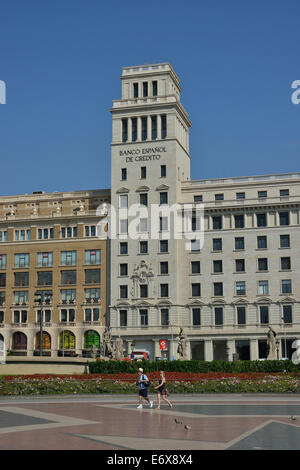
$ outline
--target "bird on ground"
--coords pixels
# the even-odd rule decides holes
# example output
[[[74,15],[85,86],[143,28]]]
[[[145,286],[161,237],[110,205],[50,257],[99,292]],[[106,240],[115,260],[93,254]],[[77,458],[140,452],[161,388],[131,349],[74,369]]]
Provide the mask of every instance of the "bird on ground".
[[[175,418],[174,420],[176,424],[181,424],[183,423]]]

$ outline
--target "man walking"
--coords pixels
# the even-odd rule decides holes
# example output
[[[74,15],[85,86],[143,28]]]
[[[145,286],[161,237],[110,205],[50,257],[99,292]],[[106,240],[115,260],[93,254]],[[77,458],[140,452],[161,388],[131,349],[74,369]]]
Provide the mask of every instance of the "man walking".
[[[147,395],[148,393],[148,389],[147,389],[149,381],[148,377],[143,373],[143,369],[139,367],[138,371],[139,377],[137,381],[137,384],[139,388],[139,402],[138,409],[143,409],[142,400],[143,398],[149,405],[151,409],[153,406],[153,401],[150,401]]]

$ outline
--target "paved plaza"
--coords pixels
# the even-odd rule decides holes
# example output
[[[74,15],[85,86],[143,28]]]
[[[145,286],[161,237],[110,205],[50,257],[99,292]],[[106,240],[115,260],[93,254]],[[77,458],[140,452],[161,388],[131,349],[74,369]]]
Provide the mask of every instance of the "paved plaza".
[[[296,395],[180,395],[172,396],[176,407],[172,410],[162,404],[160,410],[155,409],[156,402],[151,410],[147,405],[141,410],[137,408],[137,396],[109,396],[99,396],[53,397],[14,397],[0,400],[0,450],[133,450],[300,450],[300,396]]]

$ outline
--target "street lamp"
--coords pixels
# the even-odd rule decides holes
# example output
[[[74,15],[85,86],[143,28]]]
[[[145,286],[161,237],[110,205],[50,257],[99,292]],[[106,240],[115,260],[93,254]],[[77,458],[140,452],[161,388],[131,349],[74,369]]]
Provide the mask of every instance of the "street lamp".
[[[42,356],[43,354],[43,329],[43,307],[45,300],[50,298],[50,296],[48,293],[42,292],[36,292],[35,295],[35,302],[38,302],[40,306],[40,345],[39,343],[40,354],[38,355]]]

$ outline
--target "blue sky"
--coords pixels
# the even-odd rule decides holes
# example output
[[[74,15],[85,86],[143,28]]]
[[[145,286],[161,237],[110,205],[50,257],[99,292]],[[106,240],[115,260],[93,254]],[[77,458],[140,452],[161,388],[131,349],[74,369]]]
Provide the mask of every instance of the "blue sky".
[[[291,103],[291,82],[300,79],[299,56],[300,32],[300,0],[164,0],[147,2],[111,0],[107,2],[96,0],[1,0],[0,11],[0,80],[6,81],[7,103],[0,106],[1,195],[30,193],[37,190],[59,191],[105,188],[110,187],[110,160],[111,118],[109,110],[113,99],[121,98],[120,67],[169,61],[182,81],[182,101],[192,122],[190,145],[192,161],[192,179],[300,171],[300,107]]]

